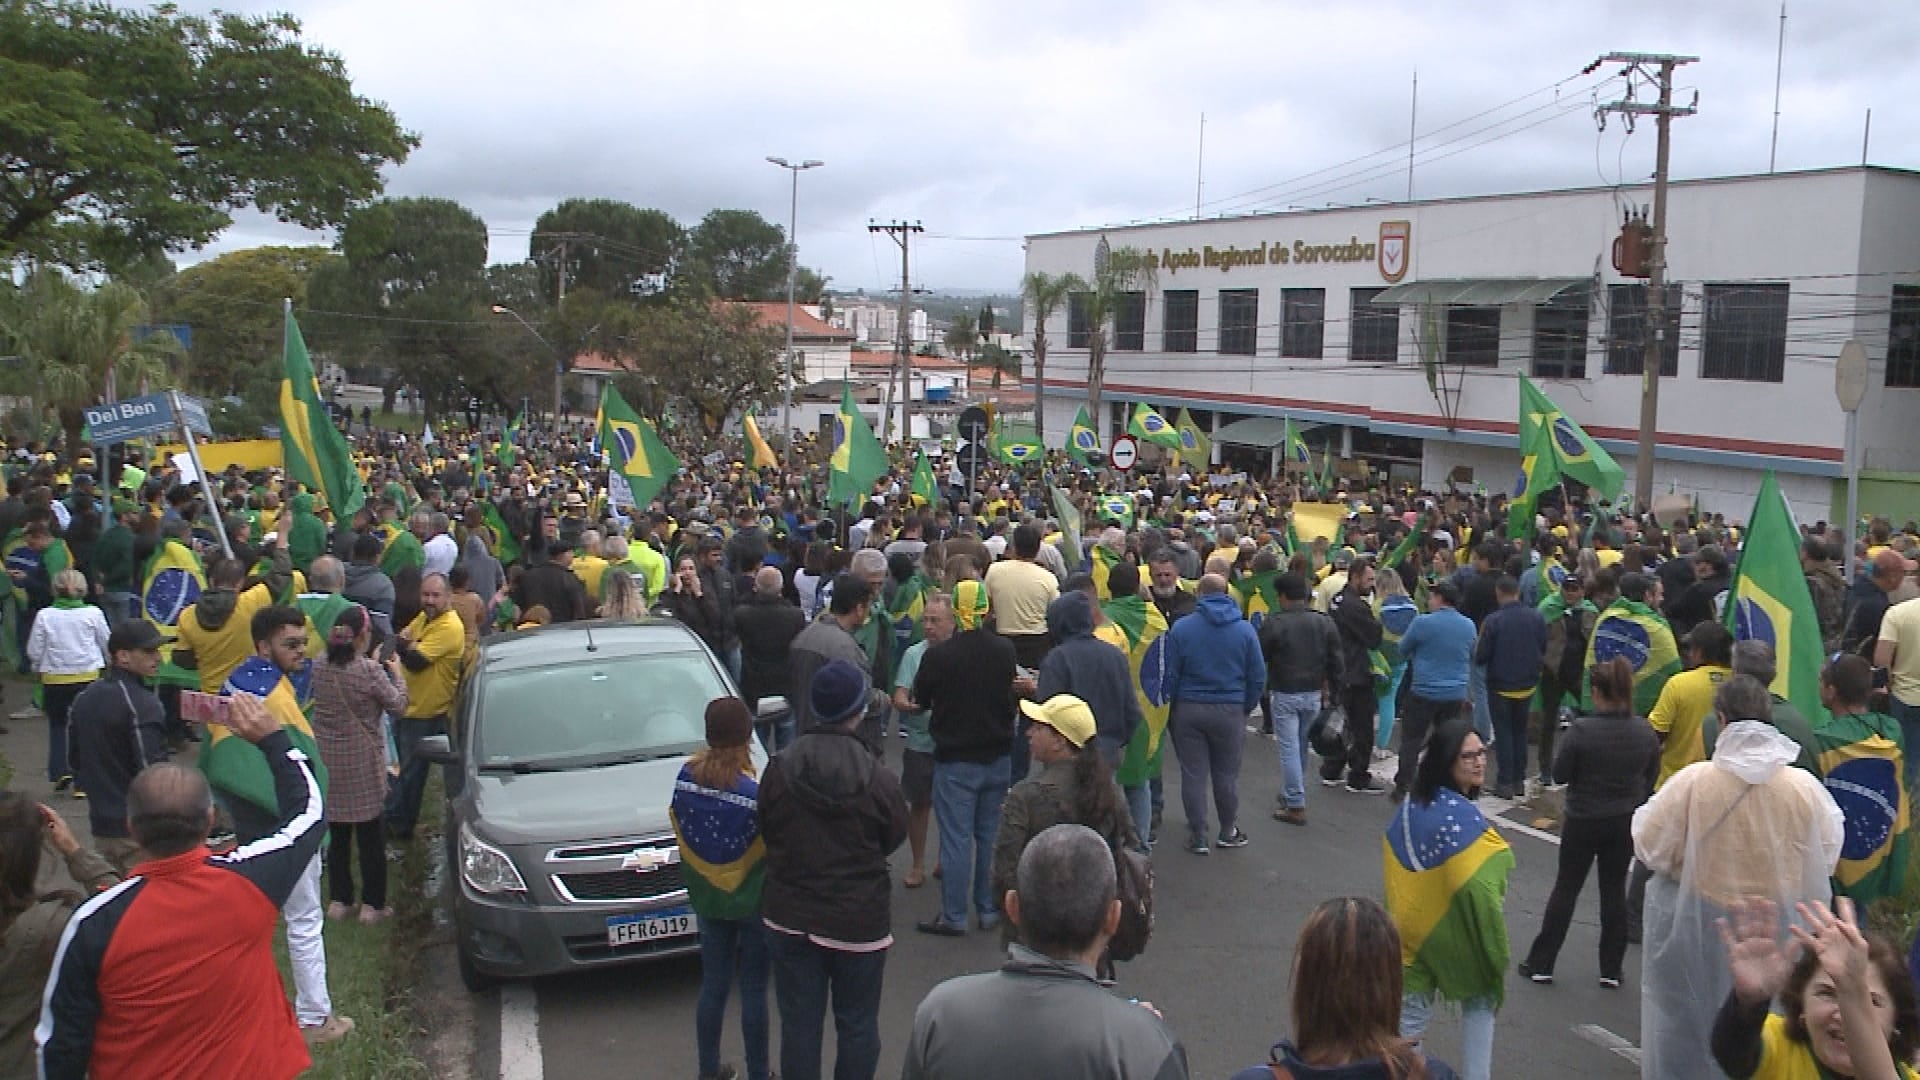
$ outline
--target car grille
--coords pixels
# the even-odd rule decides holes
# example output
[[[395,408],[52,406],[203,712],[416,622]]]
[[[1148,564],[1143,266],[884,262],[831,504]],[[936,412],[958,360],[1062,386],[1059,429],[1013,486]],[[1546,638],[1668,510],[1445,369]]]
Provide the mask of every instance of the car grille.
[[[674,864],[643,873],[635,870],[565,873],[554,875],[563,897],[571,897],[575,902],[638,901],[661,899],[685,889],[681,866]]]

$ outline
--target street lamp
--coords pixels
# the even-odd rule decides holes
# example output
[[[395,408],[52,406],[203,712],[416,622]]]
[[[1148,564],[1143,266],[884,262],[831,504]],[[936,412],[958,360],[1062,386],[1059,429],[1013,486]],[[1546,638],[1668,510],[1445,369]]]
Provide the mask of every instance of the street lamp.
[[[514,310],[502,305],[497,304],[490,306],[493,314],[510,316],[518,322],[554,355],[554,411],[553,416],[554,430],[558,430],[561,414],[563,395],[563,378],[564,370],[560,353],[536,329]]]
[[[809,159],[794,165],[782,157],[768,156],[766,161],[788,170],[791,174],[789,243],[788,248],[787,300],[784,392],[782,422],[784,446],[790,451],[793,431],[791,419],[794,354],[793,348],[797,259],[797,178],[801,171],[822,166],[825,162]]]

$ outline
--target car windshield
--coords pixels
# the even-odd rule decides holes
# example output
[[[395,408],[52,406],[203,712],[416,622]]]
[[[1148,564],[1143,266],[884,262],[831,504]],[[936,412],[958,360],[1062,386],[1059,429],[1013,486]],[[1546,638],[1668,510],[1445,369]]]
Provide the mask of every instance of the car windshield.
[[[690,754],[704,745],[704,714],[708,702],[728,692],[707,658],[701,653],[688,651],[624,656],[494,673],[484,683],[474,744],[475,759],[481,769],[567,769]]]

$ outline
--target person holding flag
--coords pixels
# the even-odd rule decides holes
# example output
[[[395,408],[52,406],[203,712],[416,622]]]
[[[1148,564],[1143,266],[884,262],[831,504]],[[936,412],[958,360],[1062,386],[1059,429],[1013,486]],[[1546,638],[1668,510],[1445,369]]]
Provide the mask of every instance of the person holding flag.
[[[1179,432],[1159,413],[1143,402],[1137,403],[1129,418],[1127,433],[1142,441],[1170,450],[1179,451],[1182,446],[1182,438]]]
[[[1524,375],[1520,376],[1519,443],[1523,463],[1509,505],[1508,537],[1518,540],[1531,535],[1539,496],[1548,489],[1561,485],[1563,476],[1578,480],[1606,502],[1618,497],[1624,486],[1624,470],[1577,424],[1567,416]]]
[[[337,520],[349,518],[365,501],[364,482],[353,463],[351,452],[334,423],[327,402],[322,400],[305,342],[288,302],[285,315],[283,359],[283,376],[280,387],[281,442],[289,478],[321,493]]]
[[[874,435],[871,427],[854,402],[850,386],[843,386],[841,405],[833,417],[827,456],[829,478],[827,500],[832,507],[842,507],[853,500],[865,498],[871,491],[874,481],[887,472],[886,453]]]
[[[748,468],[757,470],[763,468],[780,469],[780,461],[764,438],[754,417],[747,413],[742,420],[743,432],[749,451],[747,463]]]
[[[1900,725],[1891,717],[1869,709],[1873,675],[1871,665],[1862,657],[1841,653],[1823,669],[1818,693],[1829,715],[1814,721],[1813,732],[1819,748],[1819,765],[1825,786],[1845,818],[1845,839],[1834,875],[1834,893],[1852,898],[1862,908],[1881,897],[1901,894],[1907,865],[1910,794],[1903,777],[1907,750]]]
[[[931,466],[923,450],[916,450],[916,460],[909,487],[909,493],[919,501],[919,505],[928,506],[935,504],[938,498],[938,489]]]
[[[603,389],[600,400],[600,421],[597,431],[601,447],[610,459],[610,486],[623,482],[635,507],[646,507],[680,469],[680,461],[661,440],[653,424],[636,414],[609,382]]]
[[[1068,457],[1084,468],[1090,466],[1095,456],[1103,453],[1099,436],[1090,419],[1084,403],[1080,408],[1068,431],[1065,448]]]

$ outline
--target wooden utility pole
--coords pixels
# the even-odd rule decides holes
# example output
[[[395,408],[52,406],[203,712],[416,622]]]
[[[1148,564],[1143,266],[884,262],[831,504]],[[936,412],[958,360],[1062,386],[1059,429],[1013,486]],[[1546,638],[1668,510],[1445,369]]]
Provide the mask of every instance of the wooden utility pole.
[[[869,232],[884,232],[899,245],[902,257],[901,293],[896,338],[896,354],[894,370],[889,380],[890,387],[897,377],[899,385],[898,396],[901,440],[906,441],[912,438],[910,418],[912,363],[912,342],[910,328],[910,307],[912,292],[910,281],[910,236],[923,231],[922,224],[897,221],[890,224],[869,224]],[[881,440],[885,443],[891,440],[892,414],[890,410],[883,416]]]
[[[1692,56],[1615,52],[1600,57],[1582,73],[1589,73],[1610,62],[1625,65],[1620,73],[1628,81],[1623,99],[1601,106],[1597,115],[1603,127],[1607,113],[1622,114],[1630,132],[1637,116],[1654,115],[1657,132],[1652,236],[1647,287],[1643,388],[1636,456],[1635,498],[1640,510],[1652,505],[1660,376],[1666,341],[1665,283],[1666,273],[1666,224],[1671,118],[1695,114],[1697,105],[1673,106],[1673,74],[1678,67],[1698,60]],[[1648,105],[1635,100],[1634,91],[1641,81],[1653,83],[1657,90],[1657,102]]]
[[[563,402],[564,384],[564,365],[562,355],[556,351],[554,358],[554,379],[553,430],[557,432],[560,426]],[[568,238],[563,236],[560,240],[558,249],[556,313],[563,310],[567,283],[567,254]]]

